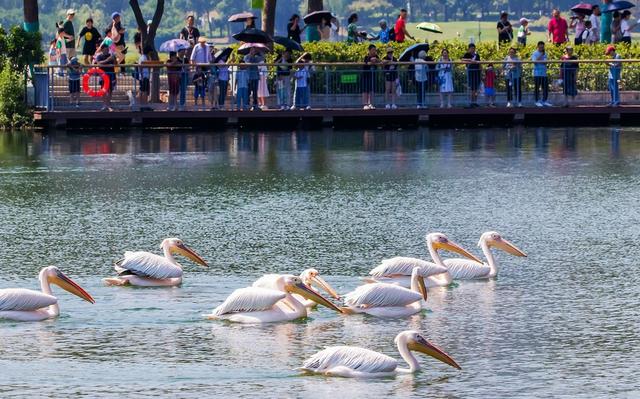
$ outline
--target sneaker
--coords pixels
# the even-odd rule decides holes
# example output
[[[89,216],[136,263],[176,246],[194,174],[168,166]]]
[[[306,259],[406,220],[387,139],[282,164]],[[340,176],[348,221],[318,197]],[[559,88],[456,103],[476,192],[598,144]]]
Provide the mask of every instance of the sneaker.
[[[538,107],[542,107],[544,106],[542,102],[539,101],[535,103],[535,106]]]
[[[512,108],[513,106],[511,102],[507,102],[506,107],[508,108]]]
[[[546,101],[542,103],[544,104],[543,105],[546,107],[553,107],[553,104],[547,101]]]
[[[369,109],[374,110],[377,108],[375,106],[370,104],[369,107]]]
[[[312,107],[308,106],[304,109],[307,110],[311,110],[311,108]]]
[[[390,104],[386,104],[385,107],[385,109],[391,109],[391,105]]]
[[[523,106],[521,102],[518,102],[517,105],[518,108],[522,108]]]
[[[289,109],[293,111],[294,110],[296,110],[296,106],[294,105],[289,108]]]
[[[363,108],[363,110],[367,110],[371,109],[370,106],[371,105],[364,105]]]
[[[391,109],[397,109],[398,108],[396,104],[392,104],[391,107]]]

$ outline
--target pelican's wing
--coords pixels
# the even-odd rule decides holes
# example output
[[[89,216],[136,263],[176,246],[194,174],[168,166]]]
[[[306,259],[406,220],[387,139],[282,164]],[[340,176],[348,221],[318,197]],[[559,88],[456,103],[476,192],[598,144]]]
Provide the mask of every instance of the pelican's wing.
[[[393,276],[406,275],[410,276],[414,267],[421,267],[420,275],[424,277],[428,277],[432,275],[443,273],[447,271],[444,267],[431,262],[425,261],[417,258],[403,257],[395,257],[393,258],[383,260],[380,265],[371,270],[369,274],[374,277],[389,277]]]
[[[323,372],[331,369],[335,367],[346,367],[353,370],[367,373],[392,372],[397,369],[397,361],[389,356],[370,350],[358,347],[344,346],[336,346],[334,347],[329,347],[315,354],[304,362],[302,369],[315,372]]]
[[[444,260],[444,263],[447,267],[452,278],[455,279],[464,280],[482,278],[486,278],[490,273],[490,267],[485,264],[481,264],[472,260],[459,258],[460,259],[448,259]]]
[[[144,277],[149,277],[158,279],[162,279],[182,277],[183,272],[179,265],[171,262],[166,258],[152,253],[140,251],[138,252],[125,252],[124,259],[116,263],[115,268],[118,273],[123,274],[132,274]]]
[[[421,294],[394,284],[380,283],[368,284],[360,286],[353,291],[345,295],[345,302],[348,306],[357,307],[373,307],[396,306],[405,306],[423,299]]]
[[[0,289],[0,311],[31,311],[40,309],[57,303],[56,297],[42,293],[42,292],[25,289]]]
[[[284,292],[275,290],[257,287],[248,287],[237,289],[220,305],[213,311],[214,316],[219,316],[230,313],[241,312],[250,312],[268,310],[272,308],[275,304],[287,296]]]

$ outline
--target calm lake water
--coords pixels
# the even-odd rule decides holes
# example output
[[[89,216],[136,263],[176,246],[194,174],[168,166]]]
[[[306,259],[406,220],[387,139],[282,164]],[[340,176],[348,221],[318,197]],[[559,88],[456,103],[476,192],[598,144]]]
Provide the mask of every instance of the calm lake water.
[[[389,397],[638,397],[640,393],[640,307],[638,303],[640,245],[640,129],[531,129],[490,130],[333,131],[272,133],[232,132],[210,134],[157,132],[104,135],[14,133],[0,136],[0,287],[38,288],[37,273],[43,265],[55,264],[86,288],[98,302],[93,306],[59,290],[62,317],[42,323],[0,322],[0,397],[26,396],[149,397]],[[341,293],[349,292],[380,259],[397,255],[427,257],[423,235],[438,230],[473,251],[482,231],[497,230],[530,255],[519,259],[500,252],[501,272],[496,280],[463,283],[432,291],[425,314],[394,320],[338,315],[323,307],[303,321],[262,326],[230,325],[201,318],[236,288],[246,286],[265,272],[298,272],[316,266]],[[452,355],[464,368],[461,372],[419,354],[424,369],[416,375],[373,381],[301,376],[293,370],[316,351],[328,345],[361,345],[399,358],[392,339],[404,329],[418,329]],[[185,260],[185,281],[180,289],[107,288],[100,279],[112,274],[112,263],[126,250],[157,250],[161,239],[179,235],[212,264],[207,270]]]

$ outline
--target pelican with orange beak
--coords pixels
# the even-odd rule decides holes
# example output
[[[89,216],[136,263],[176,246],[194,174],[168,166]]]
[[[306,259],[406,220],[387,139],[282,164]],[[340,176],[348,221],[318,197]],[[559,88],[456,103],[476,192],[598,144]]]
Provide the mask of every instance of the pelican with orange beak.
[[[501,250],[518,257],[525,257],[527,256],[523,251],[494,231],[490,231],[482,234],[478,243],[478,245],[482,250],[488,262],[478,262],[466,259],[445,259],[444,263],[453,279],[463,280],[491,278],[496,276],[498,272],[498,264],[491,250],[492,247]]]
[[[453,278],[439,254],[438,250],[444,250],[458,253],[476,262],[482,263],[481,260],[451,240],[444,233],[428,233],[425,238],[427,248],[432,258],[433,262],[431,262],[416,258],[404,257],[396,257],[384,260],[376,267],[370,271],[370,277],[365,279],[366,282],[382,282],[396,284],[406,288],[411,287],[411,274],[415,267],[420,267],[422,276],[426,277],[425,283],[428,288],[442,286],[446,286],[452,283]],[[468,273],[473,273],[475,269],[473,269]]]
[[[123,286],[128,285],[144,287],[171,287],[180,285],[182,282],[183,271],[182,267],[174,258],[173,253],[179,254],[206,268],[209,265],[199,255],[190,248],[180,238],[168,238],[163,240],[160,246],[163,252],[164,256],[142,251],[134,252],[127,251],[124,255],[124,258],[114,264],[118,276],[113,278],[107,278],[103,280],[106,285],[115,286]]]
[[[16,321],[40,321],[57,317],[60,313],[58,299],[52,295],[51,284],[55,284],[66,291],[79,297],[82,299],[91,303],[95,303],[94,299],[82,288],[76,283],[64,274],[55,266],[50,266],[42,269],[39,274],[39,278],[42,292],[26,289],[17,288],[13,289],[0,289],[0,319],[6,319]]]
[[[297,294],[307,299],[327,307],[341,314],[341,309],[336,306],[316,291],[308,287],[300,277],[289,275],[282,275],[275,278],[273,282],[274,289],[253,286],[244,288],[236,289],[224,302],[214,309],[212,313],[205,316],[210,319],[227,320],[232,322],[252,324],[286,321],[307,317],[308,313],[307,307],[292,294]]]
[[[307,287],[314,291],[319,292],[315,289],[314,285],[327,293],[336,300],[340,299],[339,295],[330,284],[323,279],[317,269],[313,268],[308,268],[301,273],[299,277]],[[254,282],[251,286],[274,289],[277,289],[277,282],[279,277],[284,276],[280,274],[266,274]],[[306,308],[314,308],[319,304],[311,300],[305,298],[298,294],[293,294],[296,299],[303,303]],[[292,277],[294,275],[287,275]]]
[[[364,348],[349,346],[339,346],[329,347],[317,353],[305,361],[303,366],[299,370],[307,373],[320,374],[328,376],[333,376],[355,378],[380,378],[391,377],[401,374],[411,374],[420,370],[420,365],[411,351],[421,352],[457,369],[462,369],[455,360],[441,349],[430,342],[418,331],[409,330],[399,333],[394,341],[402,358],[408,364],[409,368],[401,368],[397,360],[387,355]]]

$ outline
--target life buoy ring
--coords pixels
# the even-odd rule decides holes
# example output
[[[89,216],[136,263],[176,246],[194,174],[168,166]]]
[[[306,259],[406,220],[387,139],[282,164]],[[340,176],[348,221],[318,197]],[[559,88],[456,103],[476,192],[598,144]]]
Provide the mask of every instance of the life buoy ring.
[[[92,97],[101,97],[108,93],[110,86],[110,78],[102,69],[94,67],[88,70],[83,76],[83,89],[85,93]],[[101,89],[97,90],[90,89],[89,82],[90,78],[95,75],[99,76],[102,81]]]

